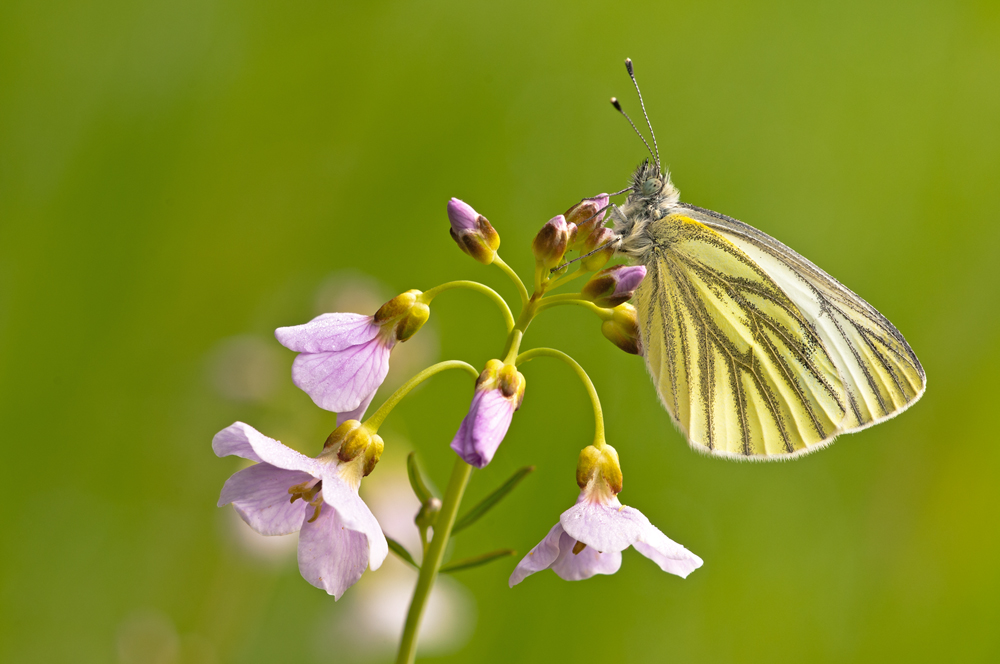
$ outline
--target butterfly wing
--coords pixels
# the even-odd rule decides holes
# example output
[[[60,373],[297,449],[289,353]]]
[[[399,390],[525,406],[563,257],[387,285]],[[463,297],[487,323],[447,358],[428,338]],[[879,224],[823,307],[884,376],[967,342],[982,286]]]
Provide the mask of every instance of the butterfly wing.
[[[762,459],[784,458],[817,449],[842,433],[857,430],[897,414],[922,394],[924,382],[923,370],[898,331],[874,309],[813,264],[770,237],[738,221],[692,206],[681,206],[648,227],[654,246],[647,258],[648,275],[635,295],[647,364],[663,402],[692,445],[720,455]]]

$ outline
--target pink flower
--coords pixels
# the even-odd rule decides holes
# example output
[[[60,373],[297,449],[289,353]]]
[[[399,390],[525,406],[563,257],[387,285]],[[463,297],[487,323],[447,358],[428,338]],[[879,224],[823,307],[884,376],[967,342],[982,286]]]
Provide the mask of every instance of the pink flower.
[[[484,467],[490,462],[509,428],[514,411],[518,409],[523,399],[525,383],[523,376],[511,365],[506,365],[498,360],[490,360],[478,380],[470,408],[451,444],[451,448],[467,463],[478,468]]]
[[[361,477],[371,470],[381,451],[381,439],[364,431],[357,422],[348,423],[336,430],[318,458],[309,458],[260,433],[247,424],[237,422],[215,435],[212,445],[217,456],[235,455],[257,463],[230,476],[223,488],[218,505],[232,504],[244,521],[261,535],[284,535],[299,531],[298,563],[301,574],[310,583],[339,599],[350,586],[357,582],[367,568],[378,569],[388,554],[387,542],[377,521],[358,493]],[[354,456],[346,461],[342,458],[348,448]]]
[[[291,350],[299,352],[292,366],[293,383],[310,396],[319,407],[338,413],[338,425],[347,420],[360,420],[388,373],[390,352],[396,343],[410,338],[429,318],[429,308],[419,299],[420,291],[410,290],[389,301],[373,316],[350,313],[325,313],[302,325],[278,328],[274,333],[280,343]]]
[[[684,578],[704,563],[700,558],[667,537],[636,509],[621,505],[616,495],[621,487],[620,469],[617,470],[617,455],[611,447],[606,445],[601,451],[591,446],[581,454],[581,467],[578,471],[578,482],[585,481],[576,504],[561,515],[559,521],[539,544],[522,559],[509,579],[510,588],[519,583],[531,574],[549,568],[565,580],[582,580],[597,574],[614,574],[621,566],[621,551],[631,546],[658,565],[662,570]],[[584,455],[589,452],[591,465],[586,469]]]

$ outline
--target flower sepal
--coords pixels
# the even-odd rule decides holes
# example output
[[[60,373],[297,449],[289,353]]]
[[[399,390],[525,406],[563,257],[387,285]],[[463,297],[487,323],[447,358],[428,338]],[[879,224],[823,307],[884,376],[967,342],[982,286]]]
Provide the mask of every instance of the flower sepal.
[[[602,323],[601,330],[604,336],[619,348],[627,353],[639,355],[642,353],[641,335],[639,329],[636,310],[634,306],[628,303],[622,303],[612,309],[610,318]]]
[[[601,307],[614,307],[631,299],[646,273],[645,265],[617,265],[603,270],[594,275],[581,291],[582,296]]]

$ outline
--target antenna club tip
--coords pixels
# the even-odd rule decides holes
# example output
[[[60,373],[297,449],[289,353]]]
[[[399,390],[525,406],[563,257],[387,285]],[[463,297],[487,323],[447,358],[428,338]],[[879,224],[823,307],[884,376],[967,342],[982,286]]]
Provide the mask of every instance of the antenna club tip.
[[[613,106],[619,111],[623,110],[622,109],[620,104],[617,98],[615,97],[611,97],[610,101]]]
[[[631,59],[626,57],[625,62],[625,64],[628,72],[631,76],[633,73],[633,64]]]

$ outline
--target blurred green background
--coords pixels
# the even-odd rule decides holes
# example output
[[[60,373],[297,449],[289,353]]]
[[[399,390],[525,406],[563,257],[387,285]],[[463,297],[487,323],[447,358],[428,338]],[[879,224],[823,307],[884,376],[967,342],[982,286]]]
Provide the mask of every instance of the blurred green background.
[[[290,384],[291,353],[274,342],[272,331],[335,308],[364,310],[401,291],[463,277],[480,280],[517,299],[501,273],[465,257],[448,237],[445,203],[453,195],[469,201],[499,229],[507,262],[530,277],[530,240],[542,223],[582,197],[622,187],[645,150],[606,101],[613,94],[638,111],[621,60],[633,57],[661,149],[685,201],[741,218],[797,249],[876,306],[904,332],[930,376],[928,394],[907,414],[790,464],[733,464],[692,453],[662,410],[641,362],[603,340],[597,320],[584,310],[556,309],[533,324],[526,345],[558,345],[587,366],[605,402],[609,440],[620,451],[626,482],[621,498],[707,561],[689,580],[671,577],[631,550],[617,575],[567,584],[548,571],[508,590],[514,559],[459,574],[443,589],[436,640],[428,636],[428,657],[441,662],[658,661],[712,662],[995,661],[1000,657],[1000,460],[996,423],[1000,361],[1000,229],[996,201],[1000,171],[1000,6],[995,2],[891,2],[413,3],[175,1],[48,3],[9,0],[0,5],[0,463],[0,659],[4,662],[345,662],[385,660],[415,576],[390,562],[335,601],[299,578],[292,541],[265,542],[214,502],[238,462],[211,454],[212,434],[238,419],[314,455],[335,421]],[[577,379],[556,361],[527,364],[528,395],[494,463],[474,475],[468,498],[475,501],[523,464],[538,468],[502,506],[456,540],[454,558],[504,546],[527,552],[575,499],[575,457],[592,435],[589,408]],[[468,379],[457,373],[437,377],[398,408],[384,427],[384,460],[363,488],[405,527],[412,505],[400,502],[400,467],[411,448],[442,488],[454,457],[447,447],[471,397]],[[477,294],[455,291],[438,297],[427,329],[399,350],[390,384],[436,358],[461,358],[480,366],[501,351],[503,329],[493,306]]]

